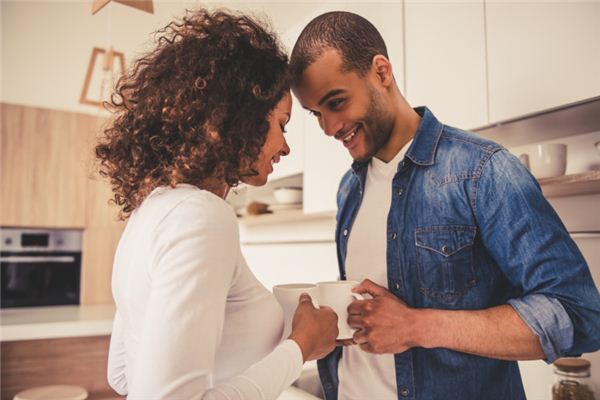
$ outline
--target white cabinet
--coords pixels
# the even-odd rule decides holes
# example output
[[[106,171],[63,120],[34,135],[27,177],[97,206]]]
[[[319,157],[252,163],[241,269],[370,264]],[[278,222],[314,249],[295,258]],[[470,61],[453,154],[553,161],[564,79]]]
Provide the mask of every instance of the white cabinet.
[[[334,241],[327,243],[284,243],[250,244],[242,245],[242,251],[249,267],[260,282],[269,289],[278,284],[296,283],[301,282],[313,283],[324,281],[337,280],[339,275],[335,245]]]
[[[464,129],[479,127],[488,124],[487,111],[484,14],[483,0],[472,0],[461,2],[436,2],[416,0],[407,0],[405,4],[405,16],[406,98],[413,107],[427,105],[441,122]]]
[[[315,117],[311,116],[305,116],[305,142],[304,185],[304,213],[316,213],[333,211],[337,209],[336,200],[336,194],[342,176],[351,167],[352,159],[344,146],[337,140],[324,134],[319,126]]]
[[[304,124],[305,135],[304,160],[304,213],[315,213],[328,212],[336,210],[336,195],[338,186],[343,175],[351,166],[352,160],[347,151],[340,142],[326,136],[319,126],[315,118],[307,115]],[[344,10],[357,13],[372,22],[382,35],[386,43],[389,56],[393,66],[394,74],[398,86],[402,91],[404,83],[403,55],[402,2],[387,2],[382,4],[361,2],[361,3],[347,3]]]
[[[303,110],[298,101],[293,97],[291,118],[286,128],[285,138],[290,149],[290,154],[281,158],[280,162],[274,166],[274,171],[269,177],[269,181],[302,173],[304,166],[304,118],[305,110]]]
[[[494,122],[600,95],[600,1],[564,1],[555,2],[538,1],[524,2],[486,1],[486,22],[487,28],[490,120]]]
[[[289,176],[302,173],[304,169],[304,146],[305,141],[304,134],[305,129],[304,122],[306,112],[301,106],[295,97],[293,97],[291,118],[286,127],[286,132],[285,137],[290,149],[290,154],[282,158],[280,162],[274,167],[274,171],[269,177],[269,181]],[[289,55],[290,55],[296,40],[307,21],[291,26],[286,26],[287,30],[281,35],[281,40]],[[295,8],[293,11],[301,15],[307,13],[310,8],[315,8],[313,6],[302,4],[295,4]],[[280,25],[284,25],[284,20],[280,18]],[[281,13],[276,14],[281,16]]]

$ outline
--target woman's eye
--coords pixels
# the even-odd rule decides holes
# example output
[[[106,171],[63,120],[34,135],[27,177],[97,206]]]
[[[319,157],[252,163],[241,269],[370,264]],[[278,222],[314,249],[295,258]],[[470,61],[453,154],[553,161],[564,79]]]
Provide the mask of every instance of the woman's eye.
[[[287,133],[287,130],[285,129],[285,125],[281,124],[280,126],[282,133]]]

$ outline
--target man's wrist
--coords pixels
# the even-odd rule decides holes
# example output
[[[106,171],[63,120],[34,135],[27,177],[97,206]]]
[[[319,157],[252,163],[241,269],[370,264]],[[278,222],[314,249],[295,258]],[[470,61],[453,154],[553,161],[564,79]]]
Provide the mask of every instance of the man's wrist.
[[[415,347],[432,348],[439,347],[436,338],[440,330],[439,310],[431,309],[413,309],[415,313],[415,325],[413,341]]]

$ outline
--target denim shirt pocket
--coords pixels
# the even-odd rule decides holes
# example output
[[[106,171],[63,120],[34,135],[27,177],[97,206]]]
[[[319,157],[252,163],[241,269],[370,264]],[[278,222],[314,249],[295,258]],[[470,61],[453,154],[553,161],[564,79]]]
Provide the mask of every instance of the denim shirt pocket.
[[[455,225],[420,227],[416,229],[415,234],[416,258],[420,292],[434,301],[447,305],[453,305],[460,299],[473,287],[477,284],[477,280],[473,264],[473,246],[476,234],[477,228],[473,226]]]

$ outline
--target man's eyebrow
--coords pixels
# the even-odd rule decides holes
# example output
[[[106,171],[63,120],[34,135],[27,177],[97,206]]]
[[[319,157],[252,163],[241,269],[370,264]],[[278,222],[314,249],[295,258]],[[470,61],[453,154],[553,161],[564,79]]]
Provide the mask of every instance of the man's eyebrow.
[[[320,106],[330,98],[346,91],[343,89],[334,89],[330,91],[324,96],[319,100],[318,105]]]

